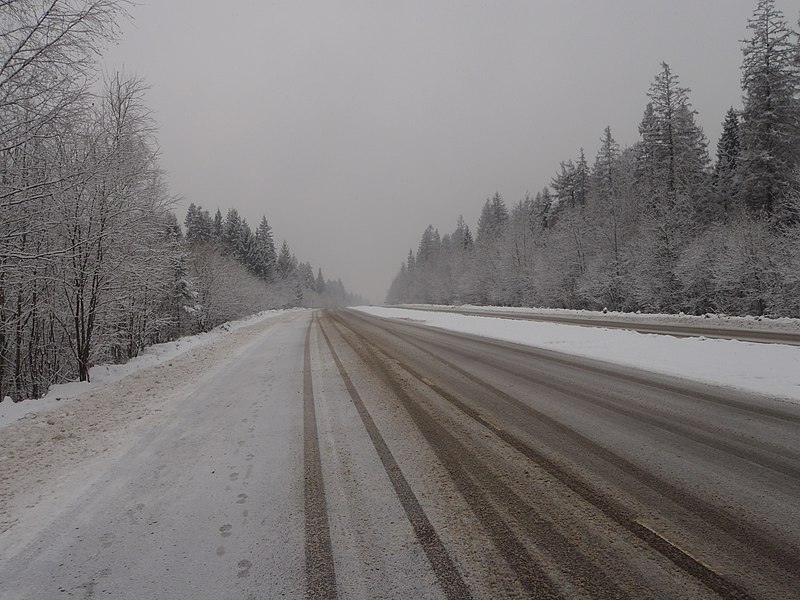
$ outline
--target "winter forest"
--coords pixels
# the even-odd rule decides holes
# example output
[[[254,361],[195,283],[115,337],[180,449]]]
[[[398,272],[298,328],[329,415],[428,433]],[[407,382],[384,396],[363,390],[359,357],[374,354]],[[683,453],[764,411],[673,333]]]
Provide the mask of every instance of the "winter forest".
[[[156,127],[145,102],[146,82],[132,75],[99,72],[98,57],[119,34],[117,25],[130,4],[123,0],[68,0],[46,3],[30,0],[0,3],[0,400],[8,396],[16,401],[44,394],[52,383],[78,378],[86,381],[92,364],[126,361],[151,344],[209,329],[225,321],[270,308],[349,304],[360,300],[349,295],[340,281],[325,280],[321,271],[295,258],[286,242],[276,251],[272,229],[264,217],[254,231],[235,209],[212,216],[200,207],[190,204],[183,230],[173,211],[177,203],[166,187],[159,165]]]
[[[678,75],[664,62],[652,81],[639,127],[640,140],[622,149],[607,126],[602,134],[600,148],[592,163],[581,148],[576,158],[562,161],[550,185],[508,207],[499,193],[486,200],[474,234],[460,216],[453,232],[442,235],[430,225],[423,233],[416,253],[410,250],[386,297],[389,303],[483,304],[698,314],[717,313],[800,317],[800,38],[772,0],[759,0],[748,25],[749,39],[743,41],[742,108],[719,112],[724,124],[712,165],[705,135],[696,121],[688,89],[681,85]]]

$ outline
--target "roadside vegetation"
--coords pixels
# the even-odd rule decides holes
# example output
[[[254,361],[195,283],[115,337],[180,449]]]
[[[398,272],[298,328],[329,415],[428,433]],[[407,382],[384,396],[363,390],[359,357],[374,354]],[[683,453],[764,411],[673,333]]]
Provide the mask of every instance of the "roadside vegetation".
[[[7,397],[17,400],[43,395],[51,384],[73,379],[87,380],[93,363],[128,361],[150,344],[209,329],[222,322],[267,308],[343,304],[353,301],[339,281],[327,281],[307,263],[298,262],[285,244],[277,257],[266,218],[254,233],[234,209],[206,231],[207,213],[192,205],[186,219],[186,236],[173,212],[176,202],[170,194],[158,160],[157,130],[146,103],[147,83],[134,75],[98,72],[97,61],[104,48],[118,37],[117,24],[131,4],[123,0],[17,0],[0,3],[0,401]]]
[[[387,294],[387,303],[481,304],[697,314],[720,312],[737,315],[800,316],[800,37],[771,0],[759,0],[749,25],[750,38],[743,42],[742,107],[719,113],[724,123],[713,164],[709,157],[708,142],[692,108],[689,89],[682,86],[676,73],[664,62],[652,82],[639,126],[640,140],[622,149],[608,126],[602,133],[600,148],[593,160],[580,150],[577,157],[562,162],[550,185],[508,207],[499,193],[486,200],[474,234],[461,217],[452,232],[441,234],[431,225],[424,231],[416,252],[410,250]]]

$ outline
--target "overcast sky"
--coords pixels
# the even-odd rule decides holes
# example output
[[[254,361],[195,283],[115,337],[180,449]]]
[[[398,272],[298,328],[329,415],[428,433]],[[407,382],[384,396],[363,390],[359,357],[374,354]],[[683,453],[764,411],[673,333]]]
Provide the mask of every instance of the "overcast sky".
[[[122,41],[107,53],[106,66],[144,76],[152,87],[147,98],[159,125],[162,159],[172,193],[183,198],[179,219],[190,201],[212,210],[237,207],[253,226],[266,214],[279,244],[285,237],[298,257],[379,303],[409,247],[415,247],[429,222],[443,233],[451,231],[460,212],[473,227],[485,198],[499,191],[509,205],[548,184],[561,161],[574,157],[583,146],[591,162],[606,124],[622,145],[634,143],[650,83],[664,60],[692,91],[690,96],[714,151],[726,108],[740,105],[741,40],[757,0],[581,0],[391,1],[143,0],[131,9],[132,21],[123,23]],[[776,4],[796,23],[797,4],[780,0]]]

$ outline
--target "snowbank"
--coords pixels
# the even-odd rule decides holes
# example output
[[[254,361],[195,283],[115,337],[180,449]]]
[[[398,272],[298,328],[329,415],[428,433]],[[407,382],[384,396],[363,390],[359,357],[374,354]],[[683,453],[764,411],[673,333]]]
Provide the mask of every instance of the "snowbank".
[[[780,344],[763,344],[730,340],[689,337],[685,338],[639,333],[631,330],[590,327],[535,321],[525,321],[442,312],[432,312],[402,308],[356,307],[359,311],[380,317],[413,320],[433,327],[507,341],[625,365],[678,377],[775,396],[800,403],[800,347]]]
[[[0,404],[0,429],[25,417],[57,406],[61,401],[75,398],[89,390],[116,382],[137,371],[166,362],[185,352],[207,344],[222,336],[239,329],[290,312],[289,310],[270,310],[260,312],[244,319],[224,323],[207,332],[181,338],[177,340],[154,345],[147,348],[138,356],[123,364],[114,364],[98,365],[91,368],[89,373],[91,382],[81,382],[75,381],[52,386],[46,395],[38,399],[30,399],[14,404],[8,396]]]
[[[746,331],[764,331],[800,334],[800,319],[783,317],[779,318],[772,318],[756,316],[747,316],[743,317],[709,313],[701,316],[682,314],[659,314],[569,309],[560,309],[529,307],[484,306],[467,304],[454,306],[425,304],[408,304],[399,306],[411,309],[415,308],[448,312],[452,311],[484,313],[491,312],[548,317],[571,318],[583,320],[610,321],[642,325],[654,324],[691,326],[708,328],[735,329]]]

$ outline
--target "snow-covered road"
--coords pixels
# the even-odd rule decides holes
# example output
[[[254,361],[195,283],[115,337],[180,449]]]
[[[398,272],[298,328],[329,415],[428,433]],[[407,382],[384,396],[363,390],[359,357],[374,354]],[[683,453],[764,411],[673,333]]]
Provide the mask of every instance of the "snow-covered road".
[[[311,312],[292,313],[254,325],[104,388],[3,429],[0,439],[2,496],[0,536],[0,598],[6,599],[91,598],[302,598],[306,589],[305,540],[319,535],[303,516],[315,512],[309,480],[315,476],[304,457],[317,452],[327,477],[316,509],[327,522],[321,537],[337,539],[337,583],[343,590],[361,590],[368,597],[437,597],[435,578],[378,458],[366,451],[373,448],[329,355],[324,356],[317,331],[309,329]],[[324,548],[306,548],[315,559],[308,569],[309,579],[319,578],[322,562],[333,559]],[[304,399],[304,372],[313,373],[310,396]],[[318,423],[318,430],[309,436],[308,423]],[[324,591],[324,576],[317,589]]]
[[[0,599],[102,598],[143,599],[616,597],[621,598],[785,597],[800,584],[800,458],[796,446],[800,407],[550,352],[348,311],[297,311],[257,321],[126,378],[0,430]]]
[[[302,485],[295,467],[302,463],[301,405],[296,398],[303,379],[297,367],[308,313],[294,313],[259,323],[177,357],[167,364],[141,371],[119,382],[2,431],[3,528],[0,573],[3,598],[41,599],[62,597],[165,598],[209,598],[246,597],[254,555],[258,555],[258,584],[291,596],[303,589],[303,541]]]

